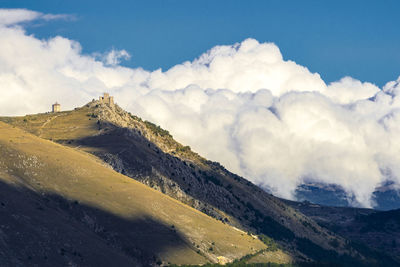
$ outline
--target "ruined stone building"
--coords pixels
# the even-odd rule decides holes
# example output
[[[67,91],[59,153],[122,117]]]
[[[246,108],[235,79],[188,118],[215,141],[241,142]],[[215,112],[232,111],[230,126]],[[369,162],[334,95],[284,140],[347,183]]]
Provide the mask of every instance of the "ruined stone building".
[[[112,95],[111,97],[108,93],[104,93],[102,97],[101,95],[99,98],[100,103],[108,104],[111,107],[115,106],[114,105],[114,99]]]
[[[60,104],[56,102],[56,103],[52,105],[52,111],[53,113],[60,112],[61,112],[61,105]]]

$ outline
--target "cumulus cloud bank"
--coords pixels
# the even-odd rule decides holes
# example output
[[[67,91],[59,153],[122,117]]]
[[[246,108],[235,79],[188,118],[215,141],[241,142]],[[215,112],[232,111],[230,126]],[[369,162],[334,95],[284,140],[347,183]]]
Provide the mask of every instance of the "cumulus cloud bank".
[[[104,91],[111,92],[122,107],[169,130],[178,141],[189,145],[196,151],[208,158],[220,162],[229,169],[282,197],[291,198],[297,186],[307,181],[312,181],[339,185],[356,201],[353,205],[373,206],[372,194],[376,187],[387,181],[392,181],[396,187],[400,187],[400,143],[398,137],[400,133],[400,79],[388,83],[381,89],[370,83],[347,77],[327,85],[317,73],[312,73],[305,67],[283,59],[278,47],[272,43],[260,43],[252,38],[233,45],[216,46],[193,61],[177,65],[166,71],[158,70],[151,72],[140,68],[134,69],[119,66],[120,60],[130,57],[126,51],[112,51],[102,57],[82,54],[79,43],[59,36],[44,41],[27,34],[21,27],[14,27],[16,23],[32,20],[35,15],[26,10],[17,15],[3,15],[11,11],[0,10],[0,85],[2,96],[0,100],[0,115],[14,115],[47,111],[52,103],[57,100],[67,109],[84,104]]]

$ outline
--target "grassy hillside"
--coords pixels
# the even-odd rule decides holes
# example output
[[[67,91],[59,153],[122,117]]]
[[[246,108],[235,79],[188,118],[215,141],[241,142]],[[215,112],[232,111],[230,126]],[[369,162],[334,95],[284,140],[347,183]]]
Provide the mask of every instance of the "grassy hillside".
[[[349,245],[348,241],[316,223],[296,210],[287,205],[277,198],[267,193],[243,178],[231,173],[218,163],[208,161],[194,152],[188,147],[176,142],[168,132],[153,124],[128,113],[117,106],[112,108],[95,101],[80,108],[62,113],[32,115],[21,117],[4,117],[0,120],[23,129],[43,138],[93,154],[111,166],[114,170],[133,178],[225,223],[258,235],[264,235],[276,242],[299,261],[308,261],[339,262],[356,260],[366,260],[369,256],[363,255],[355,248]]]
[[[90,154],[36,137],[17,128],[0,122],[0,163],[1,211],[2,219],[0,235],[0,250],[8,256],[6,263],[10,265],[17,263],[48,264],[69,264],[82,262],[86,264],[107,266],[118,265],[128,266],[134,262],[159,262],[179,264],[218,262],[219,258],[232,260],[267,248],[261,241],[204,214],[132,179],[118,173]]]

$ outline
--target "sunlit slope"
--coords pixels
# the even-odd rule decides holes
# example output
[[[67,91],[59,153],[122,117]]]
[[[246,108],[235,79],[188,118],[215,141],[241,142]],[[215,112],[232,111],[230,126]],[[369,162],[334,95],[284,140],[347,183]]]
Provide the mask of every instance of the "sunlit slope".
[[[107,167],[94,157],[84,152],[70,148],[39,138],[7,124],[0,122],[0,177],[1,181],[14,187],[23,188],[39,196],[53,196],[60,197],[83,208],[77,208],[76,212],[70,207],[71,220],[85,222],[94,233],[101,237],[106,236],[107,244],[114,242],[113,249],[119,251],[128,256],[132,254],[149,255],[154,252],[156,259],[160,259],[165,262],[178,263],[189,263],[193,264],[218,261],[217,257],[223,256],[229,259],[236,259],[248,254],[254,253],[266,247],[262,242],[173,199],[134,180],[118,173]],[[94,210],[107,214],[103,216],[91,215],[90,210]],[[119,248],[118,240],[109,241],[108,237],[115,239],[121,238],[124,248]],[[152,251],[158,244],[164,244],[155,251]],[[43,216],[51,216],[44,209]],[[119,223],[113,224],[113,220]]]
[[[228,171],[220,164],[206,160],[186,146],[175,141],[168,131],[127,112],[117,106],[111,107],[95,100],[72,111],[32,115],[21,117],[0,117],[0,120],[21,128],[43,138],[81,150],[89,152],[106,162],[117,171],[137,180],[221,221],[258,235],[266,235],[279,243],[282,247],[299,261],[342,261],[342,256],[359,258],[359,254],[341,237],[324,228],[245,179]]]
[[[14,125],[36,135],[47,139],[66,140],[77,139],[96,134],[99,132],[99,127],[97,124],[97,119],[91,117],[91,110],[86,106],[70,111],[66,111],[58,113],[46,113],[31,115],[20,117],[0,117],[0,120]]]

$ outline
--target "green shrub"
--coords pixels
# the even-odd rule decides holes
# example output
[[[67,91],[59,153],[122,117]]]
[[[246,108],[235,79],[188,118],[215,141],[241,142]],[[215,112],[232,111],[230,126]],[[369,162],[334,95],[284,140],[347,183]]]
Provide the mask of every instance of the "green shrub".
[[[85,115],[88,117],[93,118],[98,118],[98,115],[97,115],[93,113],[90,113]]]
[[[189,146],[179,146],[176,148],[176,152],[187,152],[191,151],[191,147]]]
[[[260,235],[259,236],[260,240],[265,244],[266,244],[268,248],[267,247],[267,251],[277,251],[278,249],[278,244],[271,238],[263,234],[262,234]]]
[[[128,114],[132,117],[131,118],[137,121],[142,122],[142,119],[139,117],[135,115],[133,115],[130,113]]]
[[[159,126],[155,124],[148,121],[143,122],[145,123],[146,127],[152,131],[155,134],[162,137],[172,137],[168,131],[163,129]]]

